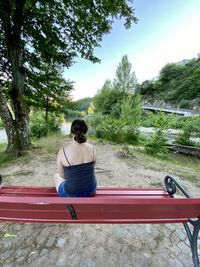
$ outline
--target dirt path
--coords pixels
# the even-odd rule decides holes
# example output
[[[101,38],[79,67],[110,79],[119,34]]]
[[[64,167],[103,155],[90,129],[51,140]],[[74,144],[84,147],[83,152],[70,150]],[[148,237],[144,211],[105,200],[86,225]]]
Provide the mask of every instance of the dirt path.
[[[182,225],[80,225],[56,225],[20,223],[0,223],[0,266],[4,267],[27,266],[41,267],[46,266],[74,267],[78,266],[85,267],[126,267],[130,266],[137,267],[183,267],[192,267],[190,248]],[[96,175],[99,186],[133,186],[137,187],[158,186],[162,185],[165,174],[175,174],[180,177],[183,185],[193,196],[200,197],[199,188],[199,182],[191,183],[186,177],[189,175],[197,176],[194,170],[182,166],[178,167],[171,164],[156,159],[152,162],[151,158],[138,152],[127,158],[121,157],[119,146],[111,145],[100,143],[94,143],[96,148],[98,157],[96,167]],[[20,163],[1,168],[1,172],[4,177],[4,185],[12,184],[53,186],[51,178],[55,170],[55,164],[56,154],[43,151],[36,151],[32,156]],[[56,147],[59,148],[59,141]]]

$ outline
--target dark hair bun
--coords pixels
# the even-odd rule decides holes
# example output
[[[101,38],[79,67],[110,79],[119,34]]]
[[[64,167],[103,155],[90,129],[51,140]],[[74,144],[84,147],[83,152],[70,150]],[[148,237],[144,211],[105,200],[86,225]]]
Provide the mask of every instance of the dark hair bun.
[[[74,138],[78,143],[82,143],[86,142],[87,138],[86,139],[86,134],[88,130],[87,124],[86,124],[84,120],[80,119],[77,119],[73,121],[71,127],[71,134],[72,132],[75,136]]]
[[[86,142],[87,139],[84,133],[78,131],[78,132],[75,133],[75,137],[74,138],[78,143],[82,143]]]

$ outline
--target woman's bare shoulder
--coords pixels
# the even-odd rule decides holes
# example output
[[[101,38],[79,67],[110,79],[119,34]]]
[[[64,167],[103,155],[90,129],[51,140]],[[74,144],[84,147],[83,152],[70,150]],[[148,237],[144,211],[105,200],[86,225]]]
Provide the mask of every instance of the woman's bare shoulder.
[[[95,148],[95,145],[93,143],[89,142],[86,143],[90,146],[90,147]]]
[[[67,141],[69,142],[64,142],[62,143],[58,152],[58,154],[63,154],[63,150],[67,150],[71,143],[72,142]]]

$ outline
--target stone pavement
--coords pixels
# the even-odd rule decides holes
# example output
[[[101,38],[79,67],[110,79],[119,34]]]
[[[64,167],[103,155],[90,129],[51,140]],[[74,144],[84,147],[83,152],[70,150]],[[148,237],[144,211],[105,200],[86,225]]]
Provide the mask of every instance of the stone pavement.
[[[178,224],[156,225],[58,225],[19,223],[0,223],[0,267],[28,266],[39,267],[53,266],[64,267],[74,267],[78,266],[83,267],[148,267],[192,267],[192,262],[191,253],[188,241],[183,226]]]

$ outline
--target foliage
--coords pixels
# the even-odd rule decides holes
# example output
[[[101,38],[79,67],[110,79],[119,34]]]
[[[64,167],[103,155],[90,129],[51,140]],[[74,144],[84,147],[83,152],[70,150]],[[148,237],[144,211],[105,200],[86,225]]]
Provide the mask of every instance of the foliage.
[[[136,85],[136,81],[135,72],[131,73],[131,63],[129,63],[128,59],[127,55],[123,56],[121,61],[118,66],[116,72],[116,77],[113,82],[109,80],[106,80],[103,86],[98,92],[94,98],[94,102],[95,112],[99,113],[99,112],[105,115],[109,115],[115,118],[120,118],[121,108],[122,103],[129,95],[133,95]]]
[[[118,66],[116,72],[116,76],[113,83],[114,85],[115,90],[118,90],[127,93],[134,93],[136,87],[137,81],[136,77],[135,72],[131,73],[131,70],[132,66],[128,59],[127,55],[124,55],[121,60],[121,61]]]
[[[137,86],[137,90],[139,91],[143,98],[151,102],[158,100],[167,102],[182,108],[193,108],[194,104],[194,100],[200,100],[200,58],[197,59],[193,59],[180,63],[173,63],[165,65],[161,70],[158,79],[154,80],[148,80]]]
[[[121,109],[120,118],[124,123],[124,125],[126,125],[134,127],[135,129],[139,127],[141,123],[141,113],[142,109],[141,102],[141,98],[139,94],[135,94],[133,95],[129,95],[125,98],[123,100],[121,105]]]
[[[125,126],[124,121],[103,115],[100,113],[98,114],[96,113],[86,117],[87,123],[88,121],[90,131],[88,132],[92,135],[98,138],[106,140],[111,142],[118,143],[138,144],[139,142],[139,137],[140,137],[138,129],[130,125],[126,125]]]
[[[94,99],[93,103],[95,108],[95,112],[104,114],[105,115],[110,115],[116,118],[119,117],[120,111],[121,102],[124,96],[124,93],[115,89],[113,86],[111,81],[110,80],[106,80],[102,88],[98,92],[95,96]]]
[[[185,121],[185,123],[182,129],[182,131],[175,140],[175,143],[182,144],[180,145],[196,146],[197,144],[193,141],[191,139],[192,136],[200,136],[200,116],[195,117],[188,119],[190,120]]]
[[[164,122],[163,129],[176,128],[181,128],[183,125],[186,119],[186,117],[179,116],[172,114],[165,114],[162,112],[158,112],[160,113],[151,113],[145,114],[147,113],[142,114],[141,118],[141,122],[142,126],[147,127],[156,127],[157,123],[158,125],[161,118],[162,117],[163,119],[163,124]]]
[[[123,143],[125,143],[135,145],[139,144],[141,141],[141,136],[139,130],[137,128],[130,126],[125,126],[124,128],[123,126],[122,133],[122,137]]]
[[[32,114],[30,118],[30,127],[31,137],[34,138],[39,138],[47,136],[54,133],[59,133],[60,131],[60,120],[54,115],[52,113],[48,121],[45,120],[44,116],[42,116],[42,113],[36,112]]]
[[[107,140],[111,142],[118,143],[123,143],[123,136],[122,132],[123,124],[120,120],[109,117],[107,117],[96,127],[95,132],[96,137],[98,138]]]
[[[65,119],[70,121],[75,119],[78,118],[82,118],[84,115],[84,113],[80,111],[68,109],[65,110],[65,116],[64,114]]]
[[[34,70],[34,68],[28,71],[28,77],[26,83],[25,93],[26,97],[26,104],[30,107],[35,107],[44,110],[46,114],[45,117],[47,121],[49,112],[62,112],[69,106],[70,98],[70,94],[73,89],[73,82],[67,81],[63,78],[60,70],[52,67],[44,63],[40,72]]]
[[[138,22],[134,15],[134,10],[130,4],[126,0],[108,1],[59,1],[55,0],[47,1],[12,0],[14,1],[0,1],[0,72],[1,82],[9,83],[9,93],[8,93],[12,114],[9,110],[6,97],[2,89],[0,91],[0,115],[8,131],[10,131],[8,136],[9,142],[8,151],[22,151],[30,148],[30,141],[28,127],[28,114],[29,110],[26,106],[24,93],[27,75],[33,70],[32,74],[36,77],[32,80],[37,80],[37,74],[41,72],[43,68],[46,64],[55,70],[58,67],[69,67],[74,63],[74,59],[78,56],[87,59],[94,63],[100,61],[94,54],[94,48],[100,46],[103,36],[111,31],[113,23],[117,19],[124,19],[124,24],[125,28],[129,28],[133,22]],[[32,86],[28,82],[27,86]]]
[[[166,148],[167,143],[167,139],[165,138],[163,130],[159,129],[156,129],[155,133],[152,135],[152,139],[146,143],[145,148],[146,152],[149,154],[155,155],[156,154],[162,154],[167,153],[167,146]]]
[[[89,127],[89,132],[90,134],[95,136],[96,134],[96,129],[106,117],[106,116],[101,113],[93,113],[91,114],[86,116],[85,118],[87,123],[88,123]]]
[[[0,118],[0,129],[3,129],[4,128],[2,120]]]
[[[145,149],[148,154],[152,154],[153,155],[158,154],[162,153],[161,154],[167,153],[167,138],[165,137],[164,130],[165,129],[168,127],[168,118],[170,117],[165,116],[161,111],[154,121],[154,123],[155,133],[151,136],[151,140],[147,141],[147,142],[145,145]]]
[[[87,112],[88,108],[89,108],[90,104],[91,103],[93,99],[89,97],[85,97],[87,98],[80,99],[76,101],[75,102],[75,109],[78,111]]]

